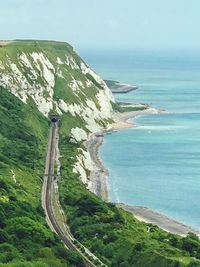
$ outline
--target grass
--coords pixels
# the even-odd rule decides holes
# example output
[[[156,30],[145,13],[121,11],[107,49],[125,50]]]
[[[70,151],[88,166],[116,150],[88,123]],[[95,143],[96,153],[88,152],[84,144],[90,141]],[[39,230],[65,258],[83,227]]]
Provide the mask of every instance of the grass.
[[[86,86],[86,82],[88,78],[79,69],[74,69],[70,66],[64,65],[58,65],[57,60],[58,56],[63,62],[66,61],[66,57],[74,58],[73,59],[80,68],[82,61],[69,44],[63,42],[26,40],[22,41],[18,40],[19,41],[14,41],[0,48],[0,62],[5,68],[5,70],[1,70],[2,74],[11,72],[10,65],[11,62],[17,65],[18,69],[26,78],[31,85],[33,85],[33,81],[28,75],[30,72],[29,68],[18,63],[18,56],[23,53],[26,54],[27,57],[32,66],[35,66],[35,63],[31,55],[34,52],[39,53],[43,53],[55,67],[56,71],[61,71],[64,79],[56,75],[56,82],[54,90],[54,99],[57,100],[62,99],[72,104],[76,103],[78,104],[83,103],[90,97],[98,106],[98,102],[96,98],[97,89],[96,86],[92,85],[89,87]],[[78,81],[83,82],[84,90],[78,90],[75,95],[71,88],[70,83],[75,76]],[[39,70],[36,67],[35,70],[37,74],[37,78],[36,82],[41,86],[45,87],[46,83]],[[20,84],[18,80],[15,80],[15,84],[20,88]],[[44,97],[46,98],[49,96],[44,93]],[[89,77],[90,80],[94,78]],[[99,84],[96,85],[99,87]]]
[[[123,103],[124,104],[119,103],[115,102],[117,103],[112,103],[112,107],[115,112],[119,112],[123,113],[124,112],[139,111],[147,109],[147,106],[146,105],[138,106],[126,105]]]
[[[47,226],[41,204],[40,197],[49,125],[48,120],[41,115],[33,101],[29,97],[28,104],[24,104],[7,90],[1,87],[0,96],[0,185],[0,267],[52,267],[67,267],[84,266],[81,258],[76,254],[65,249],[63,245]],[[111,203],[106,203],[87,190],[73,170],[80,147],[84,148],[84,143],[70,143],[70,132],[72,127],[80,127],[85,130],[85,123],[80,116],[73,116],[69,113],[65,113],[60,119],[59,125],[62,168],[61,167],[62,178],[59,183],[60,199],[72,232],[75,237],[110,267],[163,267],[200,266],[200,242],[195,236],[190,234],[186,239],[163,231],[157,227],[137,221],[132,215],[116,207]],[[65,80],[59,77],[56,78],[54,100],[64,99],[69,104],[85,104],[86,99],[91,99],[98,105],[96,94],[101,89],[99,85],[88,87],[75,93],[68,87],[73,77],[85,84],[87,79],[80,69],[73,69],[69,66],[63,66],[56,63],[58,56],[62,61],[66,60],[66,55],[72,57],[79,67],[82,61],[69,44],[49,41],[15,41],[0,48],[0,63],[6,67],[2,72],[11,72],[10,61],[18,66],[21,71],[26,77],[29,70],[18,63],[18,55],[24,51],[32,64],[35,64],[29,55],[33,52],[43,52],[53,65],[62,70]],[[133,107],[124,107],[114,104],[113,108],[117,111],[132,111]],[[45,86],[44,77],[38,72],[37,84]],[[16,81],[16,86],[21,90],[20,84]],[[147,232],[147,226],[151,226],[151,231]],[[16,184],[13,178],[13,171],[16,177]]]
[[[0,266],[11,267],[24,266],[37,267],[60,266],[64,267],[71,266],[83,266],[83,262],[77,254],[67,251],[56,236],[54,235],[46,224],[44,214],[41,205],[41,189],[49,127],[48,122],[37,110],[36,106],[30,101],[28,105],[25,105],[18,99],[2,87],[0,89],[0,122],[2,126],[0,129],[0,142],[1,146],[0,153],[1,162],[0,167],[0,224],[1,228],[0,233]],[[16,177],[16,184],[13,178],[13,171]]]

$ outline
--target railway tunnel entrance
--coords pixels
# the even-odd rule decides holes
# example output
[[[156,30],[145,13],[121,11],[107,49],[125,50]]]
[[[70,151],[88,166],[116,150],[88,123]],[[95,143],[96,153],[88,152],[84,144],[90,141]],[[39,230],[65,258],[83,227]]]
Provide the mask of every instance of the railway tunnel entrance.
[[[57,118],[53,117],[52,119],[51,117],[51,122],[57,122],[59,120]]]
[[[51,115],[50,117],[50,121],[54,123],[58,122],[59,120],[59,116],[57,115]]]

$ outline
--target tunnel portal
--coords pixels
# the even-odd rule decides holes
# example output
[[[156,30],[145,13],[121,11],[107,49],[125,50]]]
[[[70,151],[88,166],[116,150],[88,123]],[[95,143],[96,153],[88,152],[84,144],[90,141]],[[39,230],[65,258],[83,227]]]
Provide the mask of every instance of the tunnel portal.
[[[50,118],[51,122],[55,123],[59,121],[59,116],[57,115],[51,115]]]
[[[55,122],[54,123],[58,121],[58,118],[53,117],[52,119],[51,117],[51,122]]]

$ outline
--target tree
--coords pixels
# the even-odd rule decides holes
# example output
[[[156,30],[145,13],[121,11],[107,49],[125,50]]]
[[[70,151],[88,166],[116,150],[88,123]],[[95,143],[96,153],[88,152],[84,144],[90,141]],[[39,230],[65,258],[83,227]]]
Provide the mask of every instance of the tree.
[[[5,230],[1,229],[0,230],[0,243],[3,243],[8,242],[10,238],[8,234]]]
[[[140,243],[136,243],[134,247],[134,250],[138,252],[141,251],[142,251],[142,250],[144,246],[144,244]]]
[[[5,244],[0,244],[0,262],[6,263],[14,259],[14,258],[18,258],[19,257],[19,253],[17,249],[12,245],[8,243],[3,243]]]
[[[10,220],[9,221],[9,225],[7,229],[10,233],[16,236],[16,237],[15,241],[21,245],[30,245],[30,242],[40,244],[47,246],[49,246],[55,242],[54,236],[52,232],[51,232],[44,226],[40,223],[29,218],[24,216],[24,217],[15,218]]]
[[[79,267],[83,267],[85,266],[83,261],[81,257],[76,253],[69,250],[68,250],[61,245],[59,246],[57,246],[55,250],[55,255],[59,257],[60,258],[64,259],[66,261],[70,264],[74,264],[72,265]]]

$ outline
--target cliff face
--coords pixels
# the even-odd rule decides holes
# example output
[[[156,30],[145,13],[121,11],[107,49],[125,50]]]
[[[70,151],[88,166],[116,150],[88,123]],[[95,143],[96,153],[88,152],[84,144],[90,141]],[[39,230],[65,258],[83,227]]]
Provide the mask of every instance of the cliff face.
[[[61,122],[66,125],[62,127],[63,135],[69,137],[71,142],[81,142],[87,139],[88,134],[99,130],[102,126],[106,126],[111,116],[112,109],[111,102],[114,101],[111,92],[103,80],[78,56],[70,45],[66,43],[46,41],[16,41],[1,44],[0,51],[0,85],[9,91],[18,98],[26,105],[34,102],[40,112],[46,117],[52,114],[57,114],[61,116]],[[87,170],[90,171],[94,165],[85,149],[80,149],[77,158],[77,162],[74,166],[74,172],[79,173],[81,178],[84,183],[88,184]]]
[[[96,131],[101,126],[103,121],[111,117],[111,101],[113,101],[112,94],[102,79],[83,62],[83,60],[78,56],[70,45],[66,43],[45,41],[15,41],[1,46],[0,51],[0,85],[7,89],[25,103],[27,103],[29,99],[33,100],[42,114],[47,117],[51,111],[60,115],[68,112],[73,116],[80,116],[85,122],[86,131]],[[76,128],[72,130],[72,134],[77,141],[85,138],[86,134],[82,129]]]

